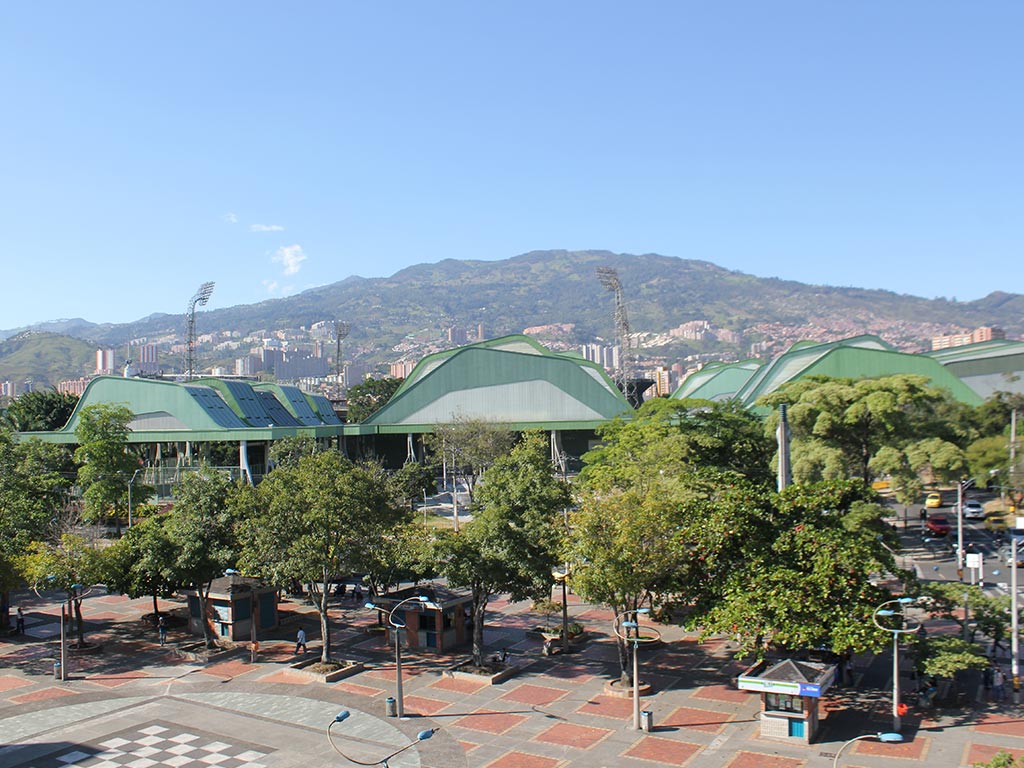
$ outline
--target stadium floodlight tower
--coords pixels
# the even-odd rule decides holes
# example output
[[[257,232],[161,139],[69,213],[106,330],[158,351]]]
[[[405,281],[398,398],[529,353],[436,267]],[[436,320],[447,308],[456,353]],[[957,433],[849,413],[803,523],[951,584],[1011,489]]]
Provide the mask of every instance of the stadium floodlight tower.
[[[215,286],[215,282],[204,282],[190,300],[186,317],[187,321],[186,349],[187,353],[186,380],[191,381],[194,375],[194,353],[196,340],[195,331],[195,312],[197,306],[206,306]]]
[[[335,363],[336,371],[336,388],[337,395],[340,399],[342,388],[342,382],[343,366],[341,352],[342,340],[349,335],[351,328],[349,323],[336,318],[334,322],[336,345]]]
[[[614,381],[626,397],[630,397],[629,387],[635,386],[633,381],[634,373],[633,357],[630,337],[631,333],[622,287],[617,272],[614,268],[602,266],[597,268],[597,276],[602,286],[614,294],[615,306],[614,319],[617,342],[619,346],[619,363],[615,371]]]

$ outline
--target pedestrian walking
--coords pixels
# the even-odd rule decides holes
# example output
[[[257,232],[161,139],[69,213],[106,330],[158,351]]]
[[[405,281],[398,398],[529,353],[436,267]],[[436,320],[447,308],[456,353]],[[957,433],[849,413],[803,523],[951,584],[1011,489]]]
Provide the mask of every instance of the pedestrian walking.
[[[23,609],[19,606],[16,613],[16,634],[25,634],[25,621]]]
[[[167,638],[167,625],[165,616],[160,615],[158,621],[158,627],[159,645],[164,646]]]
[[[921,507],[919,514],[921,529],[923,531],[925,530],[928,517],[927,509]]]
[[[295,655],[299,654],[301,648],[302,654],[307,652],[306,634],[304,629],[300,627],[297,632],[296,640]]]
[[[353,602],[357,605],[362,602],[363,598],[363,594],[360,585],[356,584],[353,589]]]
[[[997,666],[993,669],[992,676],[992,694],[994,699],[1001,702],[1005,700],[1006,693],[1005,688],[1005,683],[1006,679],[1002,669]]]

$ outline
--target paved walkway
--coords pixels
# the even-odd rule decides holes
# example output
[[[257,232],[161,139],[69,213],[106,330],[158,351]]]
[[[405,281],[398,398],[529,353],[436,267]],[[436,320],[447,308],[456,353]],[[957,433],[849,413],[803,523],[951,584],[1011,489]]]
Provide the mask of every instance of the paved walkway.
[[[243,652],[206,665],[182,659],[156,643],[156,632],[140,618],[152,609],[152,601],[95,594],[84,601],[88,640],[103,643],[102,653],[77,657],[69,663],[70,680],[59,682],[51,674],[60,632],[55,602],[27,593],[14,596],[27,613],[27,635],[0,639],[0,765],[6,768],[150,766],[252,768],[339,766],[349,764],[333,750],[325,729],[342,708],[352,716],[331,728],[338,749],[353,760],[371,764],[413,742],[421,729],[439,728],[430,740],[417,743],[390,761],[391,768],[526,768],[691,766],[695,768],[826,768],[847,738],[891,729],[886,657],[855,668],[860,679],[878,686],[839,690],[824,700],[824,726],[817,741],[808,747],[759,736],[759,696],[732,688],[730,681],[742,668],[721,639],[701,644],[677,626],[661,627],[666,643],[641,652],[642,677],[657,691],[642,703],[653,714],[654,732],[633,731],[631,700],[608,695],[604,687],[617,671],[608,611],[574,601],[570,613],[592,633],[581,653],[546,657],[525,630],[544,620],[525,605],[494,601],[487,641],[494,648],[509,647],[520,674],[495,686],[444,674],[456,657],[403,654],[406,719],[384,718],[384,698],[394,694],[394,659],[381,638],[365,632],[376,616],[349,604],[333,610],[335,656],[365,660],[366,671],[333,684],[318,683],[291,667],[295,626],[301,622],[311,635],[310,654],[319,653],[318,620],[311,608],[293,600],[281,604],[288,623],[280,632],[261,641],[262,660],[254,665]],[[968,766],[1005,748],[1024,755],[1024,722],[1009,705],[977,705],[933,720],[910,715],[904,719],[905,743],[896,745],[861,740],[843,750],[842,765],[869,768],[898,765]],[[187,640],[178,628],[171,627],[169,646]],[[163,600],[161,608],[183,610],[183,603]]]

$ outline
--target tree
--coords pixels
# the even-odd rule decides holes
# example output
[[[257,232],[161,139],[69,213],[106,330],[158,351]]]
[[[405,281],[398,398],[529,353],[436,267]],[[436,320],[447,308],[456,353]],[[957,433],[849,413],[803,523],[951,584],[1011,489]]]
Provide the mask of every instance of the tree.
[[[346,394],[348,406],[348,422],[363,422],[388,402],[402,384],[403,379],[386,377],[381,379],[368,379],[359,384],[349,387]]]
[[[63,591],[72,605],[77,637],[77,648],[85,647],[84,628],[82,612],[82,600],[90,587],[102,581],[104,570],[101,551],[94,540],[72,533],[64,533],[56,543],[37,541],[31,545],[27,554],[19,558],[18,567],[25,580],[36,590],[57,589]]]
[[[812,481],[826,476],[806,471],[814,466],[803,463],[801,455],[806,448],[820,453],[824,447],[842,457],[845,475],[858,477],[867,484],[872,478],[871,461],[883,446],[892,446],[901,448],[914,441],[934,436],[934,411],[949,396],[929,385],[924,376],[896,375],[872,379],[834,379],[813,376],[794,381],[757,401],[758,406],[774,408],[783,403],[788,404],[789,421],[793,434],[793,455],[794,479],[798,482]],[[773,432],[779,417],[773,412],[766,427]]]
[[[82,408],[75,432],[78,444],[74,456],[79,465],[77,482],[82,487],[85,506],[84,515],[87,520],[94,521],[120,516],[120,511],[126,508],[128,485],[139,466],[138,459],[127,452],[128,427],[133,417],[131,411],[122,405],[96,404]],[[136,485],[136,491],[142,499],[149,496],[141,486]]]
[[[16,443],[8,431],[0,428],[0,628],[9,626],[9,591],[20,583],[21,578],[16,566],[17,558],[27,552],[32,543],[46,538],[55,512],[66,504],[73,474],[73,464],[69,453],[64,447],[32,439]]]
[[[302,457],[295,466],[282,466],[271,471],[254,491],[245,491],[235,508],[244,511],[244,519],[239,521],[242,550],[240,561],[243,571],[264,577],[277,584],[302,583],[307,585],[310,601],[319,612],[323,642],[322,662],[330,661],[330,628],[327,602],[332,581],[336,576],[351,573],[353,564],[376,542],[406,519],[407,512],[394,502],[383,471],[378,465],[355,465],[336,451],[326,451]]]
[[[423,498],[426,493],[433,494],[436,490],[435,473],[430,466],[409,460],[401,468],[388,476],[389,485],[393,494],[411,509],[414,509],[416,500]]]
[[[991,640],[995,649],[1010,637],[1011,613],[1011,602],[1009,596],[988,594],[978,586],[951,582],[922,582],[919,587],[923,605],[932,617],[955,623],[961,629],[959,634],[974,644],[979,635]],[[965,634],[965,601],[970,609]]]
[[[313,454],[316,450],[316,443],[313,438],[302,436],[294,436],[280,439],[273,442],[269,449],[268,462],[270,466],[296,466],[301,458]]]
[[[768,539],[770,546],[760,548],[753,541],[742,569],[728,577],[721,601],[710,611],[704,625],[706,633],[727,633],[740,643],[741,652],[763,657],[771,645],[792,650],[826,647],[839,655],[883,648],[886,636],[870,621],[876,607],[892,595],[874,582],[878,573],[897,573],[891,553],[883,544],[880,531],[885,508],[858,503],[850,510],[825,511],[836,507],[803,508],[799,505],[789,506],[785,491],[780,499],[780,514]]]
[[[50,431],[60,429],[68,422],[79,399],[76,395],[59,392],[55,389],[26,392],[10,402],[5,414],[5,421],[14,431],[23,432]]]
[[[485,473],[475,504],[473,519],[459,532],[441,532],[437,545],[439,568],[451,586],[470,588],[472,596],[473,661],[478,667],[484,664],[483,633],[487,604],[493,595],[507,592],[514,601],[550,594],[551,572],[555,565],[563,528],[561,515],[570,501],[567,485],[553,475],[546,441],[540,433],[529,433],[512,448],[510,455],[499,457]]]
[[[425,447],[435,458],[435,465],[441,464],[442,458],[453,476],[466,485],[472,503],[476,484],[484,472],[500,457],[508,454],[515,440],[515,434],[500,424],[480,419],[456,416],[451,423],[435,425],[433,433],[424,436]]]
[[[917,668],[920,674],[930,677],[951,679],[959,672],[971,669],[985,669],[990,662],[981,649],[973,643],[956,636],[948,635],[936,635],[917,639]]]
[[[989,761],[983,763],[977,762],[973,764],[973,768],[1024,768],[1024,757],[1018,758],[1014,758],[1012,752],[1000,751]]]
[[[232,485],[226,473],[203,466],[198,471],[188,473],[175,489],[175,504],[166,515],[164,532],[175,554],[170,572],[176,574],[175,581],[196,591],[206,647],[213,647],[213,636],[210,630],[207,603],[211,582],[233,564],[236,556],[236,543],[228,500]]]
[[[178,553],[167,531],[167,516],[158,515],[142,519],[126,531],[124,536],[107,548],[104,553],[105,582],[109,589],[119,591],[133,598],[152,596],[154,617],[159,617],[158,597],[171,597],[182,584],[175,571]]]
[[[624,487],[636,483],[644,484],[656,476],[698,473],[710,468],[719,473],[726,472],[759,483],[769,483],[772,477],[769,463],[774,444],[765,434],[762,420],[735,403],[657,398],[646,402],[628,420],[616,419],[599,428],[600,445],[585,455],[579,482],[590,488]]]
[[[967,463],[964,451],[954,444],[937,437],[922,439],[906,447],[905,451],[912,469],[919,475],[929,475],[933,482],[949,483],[961,479],[967,472]]]

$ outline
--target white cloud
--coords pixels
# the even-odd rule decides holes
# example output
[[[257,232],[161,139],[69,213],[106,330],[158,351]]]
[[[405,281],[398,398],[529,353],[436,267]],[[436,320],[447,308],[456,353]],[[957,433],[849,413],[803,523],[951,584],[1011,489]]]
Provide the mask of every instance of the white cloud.
[[[261,224],[252,224],[250,227],[250,231],[255,232],[273,232],[284,231],[284,226],[273,224],[269,225]]]
[[[277,249],[271,257],[273,262],[281,264],[283,268],[282,274],[287,276],[295,274],[299,272],[301,268],[301,263],[307,259],[300,245],[296,244],[289,246],[284,246]]]
[[[226,223],[233,224],[238,224],[238,217],[234,213],[228,212],[221,217]]]
[[[267,293],[272,294],[276,292],[278,287],[278,282],[274,280],[264,279],[262,283]]]

